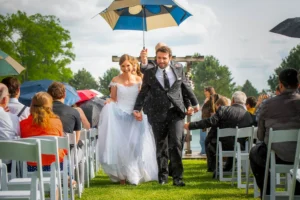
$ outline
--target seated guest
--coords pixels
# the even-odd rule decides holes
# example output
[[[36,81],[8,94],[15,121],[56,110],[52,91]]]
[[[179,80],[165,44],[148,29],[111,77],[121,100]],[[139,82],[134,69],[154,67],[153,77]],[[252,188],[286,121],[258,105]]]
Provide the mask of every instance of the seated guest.
[[[257,135],[259,140],[264,142],[257,145],[251,149],[250,156],[250,164],[258,186],[260,189],[262,195],[264,180],[268,139],[269,135],[269,129],[273,127],[273,130],[298,129],[300,128],[300,114],[300,96],[297,92],[298,83],[297,76],[297,71],[294,69],[284,69],[279,75],[279,81],[280,95],[274,97],[269,99],[265,102],[261,108],[259,121],[258,122],[258,130]],[[272,147],[276,154],[276,162],[284,164],[287,163],[293,163],[295,155],[296,145],[295,143],[286,142],[286,143],[273,144]],[[296,184],[296,194],[300,195],[300,185],[298,181]],[[268,195],[270,192],[270,187],[268,182],[267,193]]]
[[[33,97],[30,109],[30,114],[28,118],[20,122],[21,138],[25,138],[37,136],[63,136],[63,130],[61,121],[57,115],[52,112],[52,105],[53,101],[51,96],[45,92],[39,92]],[[42,155],[42,159],[43,171],[50,171],[50,166],[55,160],[55,155]],[[60,167],[62,171],[63,165],[63,159],[65,155],[65,151],[61,149],[59,152]],[[37,171],[36,163],[28,162],[28,171]]]
[[[82,121],[82,126],[83,128],[88,130],[89,129],[91,128],[90,122],[88,120],[83,110],[81,109],[83,108],[78,107],[77,104],[75,104],[71,106],[78,111],[80,115],[81,123]]]
[[[240,128],[249,127],[253,125],[254,121],[252,115],[246,110],[245,106],[246,100],[246,94],[240,91],[238,91],[233,94],[232,99],[232,106],[223,106],[219,107],[215,114],[209,118],[200,120],[196,122],[186,123],[184,126],[185,129],[189,130],[209,128],[211,127],[205,142],[207,145],[207,159],[210,160],[209,162],[213,163],[212,166],[215,170],[216,161],[215,154],[216,150],[217,130],[218,126],[220,129],[229,128],[236,128],[237,126]],[[234,146],[234,137],[225,137],[221,138],[223,150],[233,150]],[[227,159],[227,162],[225,166],[225,171],[231,170],[232,166],[232,159]]]
[[[2,83],[6,85],[9,91],[10,96],[10,100],[8,106],[10,112],[17,115],[18,116],[20,121],[27,118],[30,114],[30,110],[29,107],[26,106],[19,102],[18,99],[20,96],[20,83],[18,79],[14,77],[7,77],[2,80]]]
[[[9,100],[9,94],[8,89],[5,84],[0,83],[0,140],[10,140],[15,139],[18,135],[19,137],[20,133],[19,120],[17,116],[13,114],[6,111]],[[11,161],[4,160],[3,162],[7,165],[7,169],[9,173],[11,170]]]
[[[219,98],[215,103],[215,110],[219,110],[217,109],[221,106],[229,106],[230,105],[228,99],[227,98],[222,96],[222,97]],[[231,101],[230,102],[231,104]]]
[[[78,149],[77,151],[78,159],[79,163],[80,161],[80,170],[79,171],[81,183],[84,180],[84,175],[83,162],[81,162],[82,161],[84,156],[81,148],[82,148],[83,144],[80,138],[81,124],[81,120],[79,112],[75,109],[71,107],[64,104],[64,102],[66,95],[66,91],[65,87],[62,83],[58,82],[53,82],[48,88],[47,92],[52,96],[53,100],[53,112],[57,115],[58,115],[62,123],[64,132],[73,134],[73,132],[75,132]],[[71,159],[74,159],[74,148],[73,150],[71,146]],[[82,187],[82,185],[81,184],[78,186]]]
[[[256,98],[251,96],[252,97],[248,97],[246,100],[246,105],[247,111],[251,113],[253,116],[255,113],[255,108],[257,101],[256,103]]]

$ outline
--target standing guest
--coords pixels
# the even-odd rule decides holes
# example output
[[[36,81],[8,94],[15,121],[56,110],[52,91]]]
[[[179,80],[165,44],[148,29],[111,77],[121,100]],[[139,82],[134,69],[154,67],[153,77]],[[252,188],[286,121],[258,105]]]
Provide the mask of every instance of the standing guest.
[[[279,75],[279,86],[281,94],[267,100],[261,108],[258,124],[258,130],[257,134],[259,141],[264,141],[251,149],[249,157],[250,157],[250,164],[258,186],[260,189],[262,197],[266,163],[267,149],[270,127],[274,130],[300,129],[300,96],[297,92],[298,85],[297,72],[295,69],[288,68],[283,70]],[[276,163],[289,164],[293,164],[295,155],[296,146],[295,142],[286,142],[282,143],[277,143],[272,145],[272,150],[274,150],[276,155]],[[295,192],[298,196],[300,193],[300,185],[297,181]],[[267,189],[267,194],[270,194],[270,189],[269,178]]]
[[[206,98],[202,107],[202,119],[206,119],[211,117],[215,112],[215,103],[220,97],[220,95],[216,94],[215,90],[213,87],[209,86],[204,88],[204,94]],[[206,154],[207,151],[207,147],[206,140],[207,135],[210,130],[210,128],[203,128],[205,129],[200,129],[200,139],[201,153],[203,150]],[[207,156],[207,171],[209,172],[213,172],[213,170],[215,167],[208,155]]]
[[[14,139],[18,136],[20,135],[20,131],[19,120],[17,116],[13,114],[6,111],[9,100],[9,94],[8,89],[5,84],[0,83],[0,140],[9,140]],[[11,161],[4,160],[4,162],[7,166],[8,172],[12,171],[11,170]]]
[[[255,113],[255,107],[257,103],[256,98],[252,96],[248,97],[246,101],[246,105],[247,111],[251,113],[253,116]]]
[[[14,77],[7,77],[2,80],[2,83],[6,85],[9,91],[10,96],[10,100],[8,106],[10,112],[18,116],[20,121],[27,118],[30,114],[30,110],[29,107],[26,106],[19,102],[18,100],[20,96],[20,83],[18,79]]]
[[[148,108],[148,112],[147,115],[151,123],[156,145],[156,154],[158,166],[158,175],[159,183],[163,185],[168,182],[168,160],[170,158],[173,181],[173,186],[185,186],[185,183],[182,181],[183,177],[182,152],[183,146],[182,142],[185,113],[185,107],[183,100],[184,91],[188,98],[195,101],[195,105],[198,105],[197,100],[185,76],[183,68],[178,65],[174,65],[170,62],[172,58],[172,52],[169,47],[163,46],[156,50],[156,60],[157,66],[150,68],[145,71],[141,90],[137,97],[134,108],[134,115],[137,121],[143,120],[141,111],[146,103]],[[147,96],[149,98],[145,101]]]

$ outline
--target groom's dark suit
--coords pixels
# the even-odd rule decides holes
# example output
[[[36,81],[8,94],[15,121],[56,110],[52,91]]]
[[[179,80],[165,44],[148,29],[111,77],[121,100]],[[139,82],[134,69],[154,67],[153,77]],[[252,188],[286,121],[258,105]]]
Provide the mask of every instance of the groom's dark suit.
[[[192,99],[198,103],[189,83],[187,81],[183,71],[183,67],[180,65],[171,65],[171,69],[175,77],[175,81],[173,85],[171,85],[170,89],[165,89],[156,78],[158,67],[149,68],[144,73],[143,84],[140,92],[137,98],[134,109],[139,111],[144,107],[145,99],[148,95],[147,105],[148,103],[148,111],[147,115],[151,122],[152,127],[156,143],[156,150],[159,173],[158,176],[160,182],[167,181],[168,175],[168,156],[169,156],[172,164],[172,174],[174,181],[181,181],[183,172],[182,160],[181,159],[183,146],[181,142],[185,115],[185,107],[183,101],[183,94]],[[170,156],[168,153],[168,147],[170,150]]]

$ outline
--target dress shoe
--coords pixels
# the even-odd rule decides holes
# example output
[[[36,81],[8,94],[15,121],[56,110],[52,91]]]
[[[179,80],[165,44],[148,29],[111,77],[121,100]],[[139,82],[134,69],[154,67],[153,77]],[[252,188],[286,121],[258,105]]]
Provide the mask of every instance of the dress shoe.
[[[166,180],[160,180],[159,183],[161,185],[167,184],[169,182]]]
[[[185,186],[185,183],[183,181],[179,180],[174,180],[173,183],[174,186],[179,186],[180,187]]]

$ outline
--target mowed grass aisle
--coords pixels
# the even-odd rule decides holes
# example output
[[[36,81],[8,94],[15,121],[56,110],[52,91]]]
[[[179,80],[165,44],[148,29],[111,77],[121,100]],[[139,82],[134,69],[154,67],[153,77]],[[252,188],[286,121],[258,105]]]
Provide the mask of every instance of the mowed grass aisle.
[[[231,183],[225,182],[220,182],[212,178],[212,173],[206,173],[206,160],[183,160],[185,170],[184,175],[185,187],[176,187],[172,185],[172,179],[169,179],[169,183],[166,185],[159,185],[158,182],[153,182],[143,183],[137,186],[127,185],[123,186],[116,183],[112,183],[105,174],[101,171],[91,182],[90,188],[85,189],[81,199],[84,200],[97,200],[101,199],[108,200],[144,200],[148,199],[167,200],[196,200],[207,199],[211,200],[220,199],[232,200],[249,199],[253,199],[253,189],[249,189],[249,195],[245,195],[245,189],[237,189],[236,185],[231,187]]]

